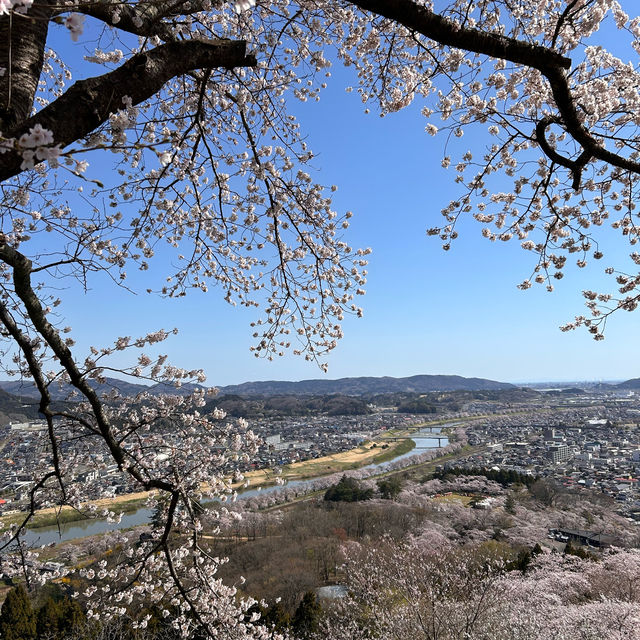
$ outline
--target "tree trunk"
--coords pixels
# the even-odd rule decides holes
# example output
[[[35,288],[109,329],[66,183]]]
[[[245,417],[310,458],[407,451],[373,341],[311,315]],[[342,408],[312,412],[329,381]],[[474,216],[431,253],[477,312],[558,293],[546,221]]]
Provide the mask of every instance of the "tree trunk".
[[[53,12],[48,0],[36,0],[26,15],[20,14],[4,15],[0,17],[0,66],[6,70],[0,80],[0,132],[6,132],[25,120],[30,116],[43,64],[49,22]]]

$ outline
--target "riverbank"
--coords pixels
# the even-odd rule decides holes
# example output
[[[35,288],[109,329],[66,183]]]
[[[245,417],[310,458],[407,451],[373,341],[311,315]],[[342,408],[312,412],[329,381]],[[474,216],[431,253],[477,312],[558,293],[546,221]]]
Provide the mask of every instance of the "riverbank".
[[[109,522],[97,518],[59,524],[26,531],[24,542],[36,546],[59,543],[77,538],[91,538],[110,531],[132,529],[148,523],[152,517],[152,511],[146,504],[136,511],[123,514],[120,522]],[[387,448],[369,443],[364,447],[366,455],[365,462],[374,454],[374,458],[382,456],[387,457],[387,453],[395,456],[391,461],[380,463],[374,462],[355,468],[365,470],[368,475],[375,475],[389,471],[388,465],[395,465],[393,469],[398,469],[397,462],[414,455],[414,450],[404,453],[398,453],[413,447],[413,442],[406,442],[407,438],[395,433],[389,433],[384,437]],[[311,480],[290,480],[282,488],[273,482],[266,482],[255,488],[247,488],[240,493],[239,497],[244,500],[263,500],[274,493],[275,502],[281,502],[281,498],[275,497],[284,492],[289,500],[300,490],[306,494],[307,490],[303,487]],[[422,433],[418,430],[412,430],[411,439],[415,441],[417,450],[438,450],[441,440],[447,441],[446,437],[441,436],[442,427],[438,427],[436,436],[428,426],[428,433]],[[334,474],[314,476],[311,481],[318,481],[321,485],[323,480],[340,478],[347,470],[343,469]],[[426,461],[419,451],[413,464],[420,460]],[[450,452],[446,449],[434,454],[438,457]],[[452,427],[458,423],[447,423]]]
[[[259,470],[248,472],[245,476],[244,483],[248,489],[276,485],[279,479],[288,481],[307,480],[315,477],[358,468],[371,464],[377,464],[391,460],[412,450],[415,444],[410,438],[410,431],[405,429],[401,431],[390,431],[383,434],[374,441],[369,441],[354,449],[284,466],[277,476],[272,470]],[[91,519],[87,514],[68,506],[60,508],[48,508],[37,511],[28,523],[28,529],[33,530],[75,522],[80,522]],[[116,513],[130,513],[144,507],[151,492],[138,492],[95,501],[93,504],[100,510],[107,509]],[[0,523],[5,527],[22,523],[28,514],[21,512],[0,517]],[[244,485],[238,482],[233,488],[240,490]],[[389,440],[392,438],[403,438],[399,440]]]
[[[472,446],[467,444],[457,451],[445,454],[431,460],[395,470],[387,471],[374,476],[376,481],[394,476],[401,476],[407,479],[423,479],[427,476],[431,476],[438,465],[472,455],[486,450],[486,447],[481,445]],[[266,512],[281,510],[285,510],[300,503],[317,499],[321,495],[325,493],[326,489],[321,489],[289,500],[283,503],[278,503],[261,509]]]
[[[83,512],[68,506],[59,507],[55,507],[38,510],[29,521],[27,528],[35,530],[41,528],[94,519]],[[116,513],[128,513],[136,511],[143,507],[151,492],[139,492],[106,499],[101,499],[92,503],[100,510],[107,509]],[[27,515],[26,511],[0,517],[0,522],[4,528],[22,523]]]
[[[389,461],[412,450],[415,446],[407,430],[387,432],[374,441],[366,442],[351,450],[317,458],[294,463],[283,466],[276,476],[272,470],[259,470],[248,472],[245,476],[245,483],[248,488],[264,487],[276,484],[278,479],[289,482],[309,479],[349,470],[354,470],[370,464],[378,464]]]

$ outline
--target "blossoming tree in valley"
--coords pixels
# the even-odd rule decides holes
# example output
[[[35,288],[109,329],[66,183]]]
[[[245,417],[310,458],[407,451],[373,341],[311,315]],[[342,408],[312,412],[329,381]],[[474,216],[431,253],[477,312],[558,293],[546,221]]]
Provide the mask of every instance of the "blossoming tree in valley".
[[[635,203],[640,167],[638,155],[639,78],[634,68],[601,47],[598,28],[608,23],[631,48],[639,49],[640,19],[630,19],[615,0],[441,0],[275,0],[160,0],[75,2],[44,0],[0,0],[0,315],[2,362],[5,371],[32,380],[39,392],[39,410],[47,425],[48,455],[34,471],[29,514],[46,505],[81,507],[88,494],[77,473],[89,465],[115,465],[136,489],[156,492],[158,515],[152,538],[88,576],[87,596],[96,602],[90,614],[119,613],[136,597],[156,605],[183,634],[240,636],[263,633],[247,622],[234,590],[214,579],[218,560],[207,553],[196,504],[205,492],[217,498],[229,493],[234,461],[255,451],[255,437],[242,425],[226,426],[221,415],[201,416],[202,396],[103,397],[95,389],[115,352],[132,353],[129,376],[173,383],[201,379],[200,372],[180,370],[144,351],[170,334],[154,327],[143,337],[126,337],[79,354],[62,321],[65,300],[58,297],[61,282],[85,286],[102,272],[117,286],[126,286],[131,269],[149,274],[148,291],[177,297],[215,285],[228,302],[258,308],[253,328],[255,354],[272,357],[290,349],[316,360],[336,345],[345,313],[361,314],[353,298],[363,292],[367,249],[353,249],[344,237],[350,215],[332,210],[330,191],[314,181],[306,167],[314,156],[288,107],[292,100],[319,100],[334,62],[353,67],[362,101],[386,114],[420,100],[428,134],[443,130],[459,137],[471,126],[486,130],[486,147],[442,163],[455,167],[459,196],[443,209],[444,221],[428,231],[450,246],[460,215],[474,215],[490,240],[517,240],[535,256],[531,280],[550,287],[571,259],[580,267],[602,257],[595,232],[610,223],[631,246],[637,243]],[[598,338],[611,311],[636,308],[640,275],[607,269],[617,278],[617,295],[585,291],[590,317],[579,317],[569,327],[584,325]],[[51,390],[60,381],[72,386],[77,395],[73,403],[54,405]],[[13,545],[21,527],[7,533],[6,545]],[[640,264],[640,256],[631,249],[631,264]],[[153,256],[172,256],[156,266]]]
[[[345,566],[349,594],[325,622],[324,638],[357,640],[374,637],[384,640],[401,637],[431,640],[498,638],[506,640],[550,640],[563,637],[610,640],[637,639],[640,608],[638,594],[640,553],[636,550],[608,550],[598,561],[544,552],[537,555],[525,571],[511,568],[499,548],[488,544],[463,547],[450,547],[431,535],[400,544],[387,541],[381,544],[354,548]]]

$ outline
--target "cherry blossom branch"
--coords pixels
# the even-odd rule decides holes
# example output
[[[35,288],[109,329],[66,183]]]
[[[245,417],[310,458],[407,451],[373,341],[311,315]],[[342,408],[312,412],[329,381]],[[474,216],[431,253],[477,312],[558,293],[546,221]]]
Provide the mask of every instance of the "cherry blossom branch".
[[[55,101],[10,131],[2,131],[6,138],[18,138],[38,124],[52,133],[55,143],[63,147],[86,136],[108,120],[110,114],[123,108],[123,98],[129,99],[132,105],[140,104],[158,92],[167,81],[194,69],[217,67],[255,66],[256,62],[255,55],[246,54],[246,43],[242,41],[205,41],[192,40],[163,44],[150,51],[136,54],[117,69],[109,73],[77,82]],[[15,150],[0,156],[0,182],[21,173],[22,156]]]
[[[578,0],[572,0],[568,3],[556,24],[551,42],[551,46],[555,47],[558,38],[563,25],[567,19],[570,19],[570,14],[573,9],[578,2]]]
[[[540,71],[549,83],[564,128],[583,149],[583,155],[568,168],[572,169],[587,164],[583,157],[596,158],[613,166],[640,174],[640,163],[636,162],[605,149],[589,132],[583,124],[572,96],[566,71],[571,68],[571,60],[549,48],[493,33],[461,26],[410,0],[354,0],[353,4],[363,9],[390,19],[441,44],[507,61]],[[574,190],[578,173],[574,173]]]
[[[179,15],[184,16],[193,14],[206,9],[206,5],[210,7],[210,3],[187,0],[172,0],[151,2],[143,0],[133,5],[126,4],[118,0],[104,0],[99,2],[81,3],[73,7],[73,11],[100,20],[108,25],[117,24],[118,29],[142,36],[157,36],[166,41],[172,41],[176,39],[173,30],[161,22],[164,18]],[[59,9],[59,11],[69,11],[68,7]]]
[[[543,151],[552,161],[566,168],[570,169],[573,177],[572,188],[577,191],[580,186],[582,171],[592,157],[591,152],[585,149],[576,160],[571,160],[564,157],[551,147],[545,136],[547,128],[554,123],[561,124],[560,118],[553,116],[547,116],[537,123],[535,131],[536,136],[536,140]]]
[[[52,350],[69,376],[70,382],[89,402],[101,436],[120,470],[125,470],[147,490],[155,488],[170,492],[175,488],[169,483],[158,479],[144,478],[138,468],[126,464],[128,454],[119,444],[114,436],[112,427],[97,393],[89,384],[78,368],[69,348],[64,342],[57,331],[47,320],[45,311],[31,285],[32,262],[27,257],[0,240],[0,259],[13,268],[13,280],[15,291],[22,302],[35,329]]]
[[[548,69],[568,69],[572,66],[570,59],[543,46],[535,45],[495,33],[481,31],[470,27],[463,27],[410,0],[353,0],[353,4],[364,10],[369,11],[390,19],[441,44],[535,68],[543,72]]]

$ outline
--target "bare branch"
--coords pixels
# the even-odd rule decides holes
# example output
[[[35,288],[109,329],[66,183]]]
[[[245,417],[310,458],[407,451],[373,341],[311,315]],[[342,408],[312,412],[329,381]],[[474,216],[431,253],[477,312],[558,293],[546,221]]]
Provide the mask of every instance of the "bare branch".
[[[125,4],[119,0],[108,0],[97,2],[91,2],[74,7],[74,11],[100,20],[107,24],[114,24],[114,13],[118,15],[117,28],[141,36],[157,36],[166,41],[171,41],[175,40],[172,30],[162,23],[163,18],[179,15],[188,15],[205,10],[208,3],[188,0],[171,0],[148,2],[141,1],[134,5]]]
[[[16,293],[22,302],[35,329],[42,337],[53,351],[68,375],[72,385],[82,393],[91,406],[100,433],[119,468],[126,471],[146,489],[156,488],[171,492],[174,488],[168,483],[160,480],[144,478],[138,468],[127,465],[127,453],[117,441],[101,401],[96,392],[89,384],[77,366],[71,352],[60,336],[58,332],[49,322],[41,303],[31,285],[31,261],[25,256],[0,240],[0,259],[13,268],[13,280]]]

